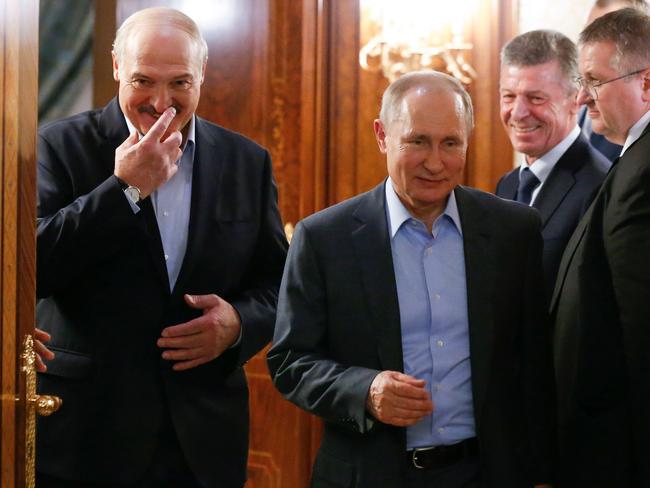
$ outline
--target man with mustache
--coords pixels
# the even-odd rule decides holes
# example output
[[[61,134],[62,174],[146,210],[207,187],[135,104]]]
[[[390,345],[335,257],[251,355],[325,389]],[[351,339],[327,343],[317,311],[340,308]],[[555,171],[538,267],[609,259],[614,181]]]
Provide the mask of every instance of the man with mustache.
[[[575,227],[593,199],[605,176],[610,164],[603,156],[592,148],[576,124],[577,109],[575,79],[577,75],[577,55],[574,43],[560,32],[547,30],[537,30],[518,35],[503,47],[501,55],[500,96],[501,120],[514,148],[524,156],[524,162],[518,167],[502,177],[497,186],[496,195],[515,200],[538,209],[542,218],[544,280],[543,294],[549,301],[562,253]]]
[[[287,248],[278,210],[269,154],[255,143],[195,115],[207,63],[207,46],[193,20],[176,10],[159,8],[137,11],[118,29],[113,52],[113,71],[120,93],[105,107],[46,125],[38,133],[38,162],[37,323],[50,334],[54,357],[39,376],[39,390],[62,397],[64,405],[56,415],[39,421],[37,479],[38,487],[243,487],[246,475],[248,431],[248,391],[242,365],[268,342],[272,334],[279,283]]]

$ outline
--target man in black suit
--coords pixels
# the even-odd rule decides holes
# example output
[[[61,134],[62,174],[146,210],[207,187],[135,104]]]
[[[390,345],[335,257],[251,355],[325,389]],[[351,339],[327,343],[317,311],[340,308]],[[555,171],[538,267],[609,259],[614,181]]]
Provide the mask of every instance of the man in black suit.
[[[438,72],[419,72],[401,76],[384,94],[380,118],[373,123],[380,150],[386,154],[389,178],[374,189],[303,220],[296,228],[281,286],[274,343],[267,357],[276,388],[289,400],[324,419],[326,428],[313,472],[312,487],[394,488],[399,487],[529,487],[551,481],[553,394],[549,330],[543,301],[537,291],[541,284],[541,252],[540,219],[535,211],[460,185],[473,118],[471,100],[457,80]]]
[[[254,142],[195,116],[206,65],[207,47],[194,21],[173,9],[147,9],[130,16],[117,32],[113,55],[114,78],[119,82],[119,95],[105,107],[46,125],[38,133],[38,168],[37,319],[39,326],[51,334],[51,349],[56,355],[39,379],[39,390],[62,397],[62,410],[38,425],[38,485],[42,487],[243,487],[246,474],[248,431],[248,391],[242,365],[265,345],[272,336],[279,284],[287,247],[280,220],[269,154]]]
[[[609,141],[602,135],[592,130],[590,118],[587,115],[587,106],[582,106],[578,115],[578,124],[592,146],[604,155],[608,160],[613,161],[621,154],[622,146]],[[629,7],[636,8],[647,13],[647,2],[644,0],[596,0],[589,13],[587,21],[587,26],[596,19],[610,12]]]
[[[497,185],[496,194],[501,197],[516,200],[536,208],[542,217],[544,284],[545,298],[550,300],[562,253],[574,229],[589,206],[606,175],[610,163],[591,147],[576,125],[576,90],[574,80],[577,76],[577,58],[575,44],[560,32],[546,30],[536,30],[519,35],[506,44],[501,53],[500,98],[502,122],[514,148],[523,154],[525,160],[520,167],[503,176]]]
[[[622,9],[599,18],[582,31],[579,43],[580,89],[577,100],[587,105],[594,130],[624,147],[621,156],[612,168],[594,202],[577,227],[563,255],[551,306],[555,322],[555,364],[558,389],[559,435],[563,486],[572,488],[591,487],[650,487],[650,414],[650,261],[647,256],[650,242],[650,17],[634,9]]]

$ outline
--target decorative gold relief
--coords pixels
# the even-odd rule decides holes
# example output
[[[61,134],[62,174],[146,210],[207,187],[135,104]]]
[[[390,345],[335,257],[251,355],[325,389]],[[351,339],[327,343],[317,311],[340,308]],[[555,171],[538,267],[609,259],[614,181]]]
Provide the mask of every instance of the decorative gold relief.
[[[25,375],[25,386],[26,398],[25,407],[26,411],[25,482],[26,488],[35,488],[35,448],[36,426],[36,415],[48,416],[57,411],[62,404],[62,400],[56,396],[42,395],[36,395],[36,353],[34,349],[34,338],[30,335],[26,335],[23,344],[23,351],[21,355],[21,370]]]
[[[290,243],[291,242],[294,231],[294,225],[290,222],[288,222],[284,227],[285,234],[288,242]]]

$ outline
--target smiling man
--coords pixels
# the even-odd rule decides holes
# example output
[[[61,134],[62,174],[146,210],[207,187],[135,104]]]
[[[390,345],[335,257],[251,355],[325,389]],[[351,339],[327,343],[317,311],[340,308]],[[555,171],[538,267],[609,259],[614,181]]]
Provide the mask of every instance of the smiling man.
[[[41,487],[184,487],[242,487],[245,482],[248,438],[248,393],[242,365],[268,342],[272,335],[278,289],[287,246],[279,216],[269,154],[255,143],[195,115],[206,70],[207,47],[194,21],[176,10],[159,8],[138,11],[126,20],[117,32],[113,54],[113,72],[120,94],[103,108],[49,124],[39,130],[38,159],[37,323],[50,334],[53,357],[39,378],[39,390],[60,396],[65,404],[58,414],[39,421],[37,485]]]
[[[555,324],[555,364],[558,393],[560,454],[563,488],[650,487],[650,417],[648,410],[650,395],[650,237],[650,17],[638,10],[626,8],[602,16],[584,29],[579,40],[579,102],[587,106],[594,130],[622,147],[622,152],[589,210],[578,226],[564,253],[551,306]]]
[[[542,216],[544,247],[544,291],[547,301],[550,297],[562,254],[571,234],[593,199],[605,176],[610,164],[603,156],[592,148],[576,124],[577,105],[575,79],[577,75],[576,47],[572,41],[558,31],[536,30],[517,36],[501,50],[500,94],[501,120],[515,150],[523,154],[524,160],[520,167],[503,176],[497,185],[496,194],[504,198],[513,199],[536,208]]]
[[[304,219],[295,230],[281,287],[274,343],[267,357],[276,387],[292,402],[325,420],[325,432],[313,472],[311,487],[388,488],[529,488],[552,480],[553,396],[549,330],[543,300],[536,291],[541,285],[541,241],[539,216],[533,210],[460,185],[473,121],[471,99],[458,81],[442,73],[421,72],[404,75],[387,88],[374,128],[380,151],[386,155],[389,178],[370,191]]]

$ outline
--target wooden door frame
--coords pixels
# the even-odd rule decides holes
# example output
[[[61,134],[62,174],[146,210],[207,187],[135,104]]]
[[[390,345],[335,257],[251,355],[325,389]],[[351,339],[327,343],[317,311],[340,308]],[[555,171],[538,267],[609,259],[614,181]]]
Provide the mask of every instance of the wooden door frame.
[[[2,94],[0,98],[0,138],[2,145],[0,164],[0,346],[1,353],[0,370],[1,397],[0,438],[0,486],[8,488],[24,486],[25,480],[24,460],[25,452],[24,384],[19,371],[19,353],[24,335],[33,332],[35,308],[35,279],[36,159],[37,104],[38,94],[38,0],[0,0],[0,83]]]

